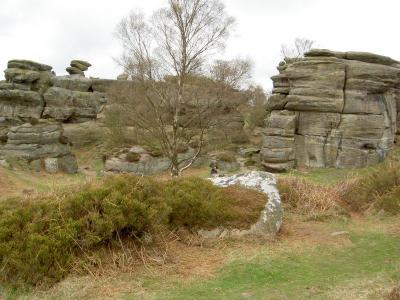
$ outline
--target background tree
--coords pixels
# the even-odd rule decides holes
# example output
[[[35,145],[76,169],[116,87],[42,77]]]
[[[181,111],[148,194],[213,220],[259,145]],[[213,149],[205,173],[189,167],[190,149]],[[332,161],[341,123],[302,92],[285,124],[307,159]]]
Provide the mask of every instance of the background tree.
[[[310,50],[311,50],[315,43],[315,41],[304,38],[296,38],[293,43],[294,44],[288,45],[282,45],[281,48],[281,53],[283,58],[286,59],[284,58],[298,59],[304,57],[304,54]]]
[[[246,111],[246,122],[247,127],[251,130],[255,129],[257,127],[261,127],[265,126],[264,122],[267,115],[266,103],[271,93],[264,91],[263,87],[259,85],[250,85],[245,92],[249,100],[248,105]]]
[[[136,84],[130,85],[123,94],[127,97],[120,97],[117,93],[112,97],[114,104],[134,108],[129,110],[132,123],[143,132],[152,137],[162,151],[169,159],[171,163],[171,175],[177,176],[191,165],[199,155],[204,143],[206,130],[211,126],[212,112],[219,107],[218,103],[221,96],[221,91],[214,88],[211,83],[207,88],[192,83],[193,79],[203,74],[203,66],[210,57],[223,48],[234,20],[226,14],[224,5],[219,0],[169,0],[167,6],[154,12],[150,19],[146,19],[142,13],[132,13],[121,21],[117,29],[117,36],[122,41],[123,53],[119,62]],[[182,144],[190,145],[196,150],[190,157],[180,159],[179,154]]]
[[[243,86],[251,77],[253,66],[253,62],[249,59],[245,59],[237,58],[232,60],[216,60],[210,69],[210,74],[213,79],[218,82],[224,84],[233,88],[237,89]]]

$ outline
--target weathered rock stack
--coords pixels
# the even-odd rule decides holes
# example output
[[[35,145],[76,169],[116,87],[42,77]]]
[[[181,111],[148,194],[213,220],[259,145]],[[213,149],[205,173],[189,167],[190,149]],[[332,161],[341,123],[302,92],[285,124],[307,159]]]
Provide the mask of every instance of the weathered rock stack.
[[[400,111],[400,63],[388,57],[362,52],[334,52],[327,50],[314,49],[305,54],[305,58],[281,62],[278,68],[280,74],[272,78],[274,85],[273,93],[268,102],[269,115],[267,119],[261,159],[267,170],[284,171],[296,167],[314,167],[318,168],[333,167],[340,168],[363,167],[375,164],[383,160],[392,148],[397,130],[398,108]]]
[[[79,60],[72,60],[70,64],[70,67],[67,67],[66,70],[70,75],[78,75],[85,76],[84,72],[87,71],[91,64],[85,61]]]
[[[71,152],[67,138],[63,134],[63,124],[70,123],[78,123],[95,120],[105,104],[106,100],[104,92],[109,82],[104,80],[90,79],[84,77],[84,72],[91,65],[87,62],[75,60],[71,62],[71,67],[67,68],[72,75],[66,76],[55,76],[51,66],[25,60],[10,60],[5,71],[6,81],[0,81],[0,160],[11,166],[17,161],[20,166],[22,160],[27,165],[31,165],[36,171],[42,167],[50,172],[61,171],[72,173],[77,172],[77,166],[75,158]]]

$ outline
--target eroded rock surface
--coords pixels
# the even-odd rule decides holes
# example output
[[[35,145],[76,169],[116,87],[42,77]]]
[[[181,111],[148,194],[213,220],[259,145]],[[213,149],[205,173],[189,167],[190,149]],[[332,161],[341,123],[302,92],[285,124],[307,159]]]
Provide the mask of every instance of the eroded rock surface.
[[[276,186],[276,177],[270,173],[258,171],[253,171],[248,173],[235,175],[227,177],[217,177],[209,179],[217,186],[226,187],[232,185],[238,185],[257,190],[266,194],[266,204],[260,215],[259,220],[248,229],[244,230],[223,228],[217,228],[213,230],[200,230],[199,234],[206,238],[228,237],[237,236],[252,235],[275,236],[282,224],[283,216],[283,209],[279,193]]]
[[[392,149],[397,131],[398,109],[400,110],[400,63],[388,57],[362,52],[337,52],[321,49],[315,49],[305,54],[305,58],[281,62],[278,68],[280,74],[272,77],[274,85],[273,93],[267,104],[270,113],[266,121],[261,159],[265,168],[274,171],[285,171],[295,167],[315,167],[319,168],[332,167],[341,168],[364,167],[375,164],[385,159],[388,152]]]
[[[11,161],[10,165],[21,164],[25,161],[32,165],[34,170],[39,170],[42,166],[50,172],[63,171],[70,173],[76,172],[77,168],[75,158],[70,152],[67,139],[63,134],[63,123],[79,123],[96,120],[98,115],[103,109],[106,102],[105,91],[109,82],[90,79],[84,77],[84,73],[91,65],[87,62],[79,60],[70,61],[72,70],[68,76],[56,76],[51,66],[27,60],[10,60],[5,71],[5,81],[0,81],[0,153],[3,159],[7,159]],[[44,160],[39,163],[34,161],[39,160]]]
[[[50,172],[62,171],[68,173],[74,173],[78,170],[75,158],[72,154],[69,146],[63,135],[62,125],[58,122],[47,120],[41,120],[36,124],[24,123],[22,125],[11,127],[7,136],[7,143],[0,148],[0,157],[4,157],[13,168],[17,164],[20,166],[24,164],[31,165],[34,170],[40,171],[41,167]]]
[[[129,149],[123,149],[106,159],[104,169],[109,172],[124,173],[133,173],[141,175],[149,175],[169,170],[171,165],[170,160],[166,157],[162,157],[160,153],[155,154],[147,151],[139,146],[134,146]],[[190,159],[194,154],[194,150],[189,148],[186,152],[178,154],[179,160]]]

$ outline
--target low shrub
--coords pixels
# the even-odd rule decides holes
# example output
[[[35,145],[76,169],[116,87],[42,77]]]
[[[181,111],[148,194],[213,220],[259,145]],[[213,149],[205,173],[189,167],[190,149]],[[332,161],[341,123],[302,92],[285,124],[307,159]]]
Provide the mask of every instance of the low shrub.
[[[217,155],[217,159],[223,161],[223,162],[227,162],[231,163],[236,162],[236,157],[234,153],[232,152],[222,152]]]
[[[189,178],[166,181],[156,181],[149,177],[138,177],[130,175],[120,175],[106,178],[96,183],[88,184],[68,191],[30,200],[17,199],[5,201],[0,204],[0,281],[15,284],[48,285],[60,280],[69,273],[76,258],[86,256],[105,247],[113,247],[127,239],[139,242],[148,234],[154,234],[164,229],[171,229],[183,226],[190,230],[222,226],[248,226],[257,220],[265,203],[265,196],[254,191],[233,187],[238,191],[216,187],[206,180],[197,178]],[[249,200],[255,203],[250,204]]]
[[[343,198],[346,204],[350,206],[352,210],[360,212],[376,208],[377,209],[383,209],[385,205],[386,209],[396,207],[396,200],[395,196],[399,195],[400,177],[400,162],[387,162],[372,168],[364,175],[355,179],[351,185],[343,193]]]
[[[224,189],[217,187],[210,182],[200,178],[191,177],[178,180],[173,180],[167,183],[164,189],[166,200],[171,209],[170,218],[170,224],[176,226],[184,226],[188,228],[214,228],[223,225],[228,227],[241,228],[256,222],[266,202],[266,195],[256,191],[244,189],[240,187],[229,187]]]
[[[383,211],[389,214],[395,215],[400,213],[400,186],[396,186],[395,188],[384,194],[377,198],[376,202],[374,204],[374,209],[379,211]]]

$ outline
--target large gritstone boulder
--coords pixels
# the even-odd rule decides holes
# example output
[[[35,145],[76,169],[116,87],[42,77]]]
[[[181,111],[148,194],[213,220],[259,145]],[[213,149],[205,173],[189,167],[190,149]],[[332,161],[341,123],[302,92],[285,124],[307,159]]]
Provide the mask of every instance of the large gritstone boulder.
[[[262,162],[266,169],[276,171],[285,171],[295,167],[315,167],[319,168],[332,167],[342,168],[363,167],[375,164],[383,160],[392,148],[397,130],[398,108],[400,111],[400,63],[388,57],[362,52],[337,52],[321,49],[313,49],[300,59],[287,59],[278,66],[280,74],[272,77],[274,85],[273,93],[267,104],[269,115],[266,120],[263,147],[261,154]]]
[[[70,150],[67,140],[63,135],[62,125],[54,121],[46,120],[40,120],[37,124],[26,123],[15,127],[11,127],[7,135],[7,140],[6,144],[0,147],[0,156],[6,159],[12,166],[14,161],[25,161],[27,164],[38,165],[37,160],[42,162],[43,167],[49,168],[52,172],[56,170],[72,173],[77,172],[77,168],[76,161]]]
[[[259,220],[249,228],[244,230],[237,229],[217,228],[213,230],[201,230],[197,233],[206,238],[216,238],[242,236],[248,235],[271,236],[275,236],[280,229],[283,219],[283,209],[279,193],[276,186],[276,178],[272,173],[253,171],[248,173],[235,175],[227,177],[215,177],[210,180],[217,186],[225,187],[233,185],[240,185],[252,189],[258,190],[266,195],[266,203],[264,208],[260,213]]]
[[[48,118],[52,118],[56,120],[63,121],[76,122],[78,123],[92,120],[97,118],[97,114],[101,112],[106,102],[105,96],[103,93],[93,92],[85,92],[66,89],[59,87],[50,87],[44,95],[46,106],[43,113],[43,117]],[[76,86],[76,88],[80,88],[80,86]]]

